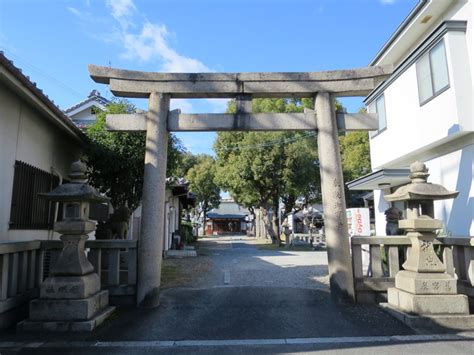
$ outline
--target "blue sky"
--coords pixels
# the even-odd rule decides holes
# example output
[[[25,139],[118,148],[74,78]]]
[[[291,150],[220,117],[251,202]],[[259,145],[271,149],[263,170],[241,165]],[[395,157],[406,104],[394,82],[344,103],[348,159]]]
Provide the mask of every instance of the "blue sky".
[[[417,2],[416,0],[226,0],[164,0],[160,1],[114,0],[0,0],[0,49],[63,109],[83,100],[92,89],[97,89],[106,97],[111,97],[106,86],[94,83],[87,74],[88,63],[138,70],[184,72],[313,71],[365,67]],[[224,112],[225,100],[173,100],[172,108],[181,108],[183,112]],[[194,153],[210,153],[215,133],[184,133],[178,135],[188,149]],[[341,100],[349,111],[355,111],[363,105],[360,97]],[[142,109],[146,109],[146,100],[134,100],[135,104]]]

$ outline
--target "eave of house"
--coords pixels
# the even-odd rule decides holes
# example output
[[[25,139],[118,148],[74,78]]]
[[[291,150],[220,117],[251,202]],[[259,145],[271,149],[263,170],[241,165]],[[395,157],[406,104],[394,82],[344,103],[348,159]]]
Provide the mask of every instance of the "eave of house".
[[[409,53],[423,38],[432,27],[432,25],[438,21],[449,8],[456,4],[459,0],[420,0],[372,60],[369,65],[371,66],[380,65],[399,65]]]
[[[415,161],[428,161],[440,156],[446,155],[453,152],[461,149],[474,143],[474,132],[456,131],[441,139],[437,140],[429,144],[397,158],[391,161],[385,163],[381,166],[376,167],[375,169],[406,167]]]
[[[383,169],[368,174],[357,179],[347,183],[348,190],[377,190],[384,189],[401,185],[411,182],[409,178],[410,170],[408,169]]]
[[[88,142],[87,138],[83,132],[73,124],[71,120],[27,77],[10,61],[0,52],[0,81],[26,101],[29,104],[36,109],[47,119],[82,146]]]
[[[72,109],[69,109],[64,111],[67,115],[68,117],[72,117],[77,114],[85,110],[91,109],[92,107],[96,107],[102,110],[106,110],[106,106],[95,100],[89,100],[91,101],[87,101],[82,104],[77,106]]]

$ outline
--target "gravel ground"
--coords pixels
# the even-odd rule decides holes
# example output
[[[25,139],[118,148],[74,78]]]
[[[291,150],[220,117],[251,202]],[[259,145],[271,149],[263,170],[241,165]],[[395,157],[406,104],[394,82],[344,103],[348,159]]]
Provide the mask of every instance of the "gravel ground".
[[[290,251],[283,249],[271,250],[260,247],[264,241],[244,236],[227,236],[219,237],[202,238],[197,242],[198,258],[168,259],[164,261],[162,278],[163,288],[185,287],[194,288],[208,288],[218,286],[240,286],[293,287],[315,289],[328,289],[327,255],[325,251]]]

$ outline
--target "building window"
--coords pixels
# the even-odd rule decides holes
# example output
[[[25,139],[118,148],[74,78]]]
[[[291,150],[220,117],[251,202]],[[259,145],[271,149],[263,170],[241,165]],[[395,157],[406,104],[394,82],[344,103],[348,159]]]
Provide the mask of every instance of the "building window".
[[[43,198],[39,198],[38,194],[41,193],[49,192],[59,184],[59,179],[58,177],[40,169],[20,161],[16,161],[15,164],[13,188],[10,218],[10,229],[34,229],[43,230],[52,229],[54,214],[54,204]]]
[[[420,58],[416,64],[419,98],[421,105],[425,103],[442,92],[449,87],[449,81],[447,64],[444,41],[441,41]]]
[[[384,95],[381,95],[376,101],[376,111],[378,118],[379,127],[378,132],[382,131],[387,128],[386,127],[386,119],[385,100]]]

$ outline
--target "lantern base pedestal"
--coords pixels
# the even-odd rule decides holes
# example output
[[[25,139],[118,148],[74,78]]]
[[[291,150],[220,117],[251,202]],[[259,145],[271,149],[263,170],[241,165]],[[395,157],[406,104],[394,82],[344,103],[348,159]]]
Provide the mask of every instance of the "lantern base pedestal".
[[[435,295],[439,294],[444,295],[457,295],[457,280],[452,276],[446,273],[421,273],[412,271],[402,270],[395,275],[395,288],[417,295]]]
[[[73,299],[63,299],[41,298],[30,301],[30,318],[18,324],[17,329],[20,331],[49,331],[53,332],[70,331],[92,331],[100,324],[114,311],[115,307],[109,306],[109,296],[108,291],[104,290],[98,292],[91,296],[85,298]]]
[[[79,276],[51,276],[46,279],[41,286],[40,297],[42,299],[77,299],[86,298],[99,292],[101,287],[99,276],[95,273],[90,273],[90,274]]]
[[[469,314],[468,300],[466,295],[417,295],[395,288],[389,288],[387,293],[388,295],[388,303],[392,306],[402,311],[412,314],[420,315],[453,314]]]
[[[459,331],[474,330],[474,315],[465,314],[453,315],[449,314],[427,315],[415,315],[404,312],[390,304],[386,303],[381,303],[380,306],[387,312],[411,328],[420,333],[425,333],[423,332],[431,333],[434,331]]]
[[[106,320],[114,311],[115,307],[111,306],[107,306],[90,319],[79,321],[40,321],[26,320],[18,323],[17,328],[18,331],[27,332],[91,332]]]

